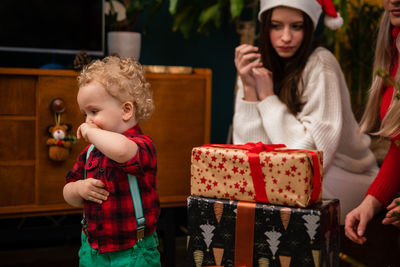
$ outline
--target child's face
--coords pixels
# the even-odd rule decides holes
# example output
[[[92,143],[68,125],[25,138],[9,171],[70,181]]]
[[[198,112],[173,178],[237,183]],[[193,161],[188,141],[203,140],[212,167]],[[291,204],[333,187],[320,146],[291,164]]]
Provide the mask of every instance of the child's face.
[[[271,22],[270,39],[273,47],[279,56],[283,58],[289,58],[293,56],[298,50],[303,42],[304,30],[304,19],[302,14],[300,10],[286,7],[275,7],[272,13]]]
[[[104,130],[121,133],[125,131],[124,124],[123,116],[124,114],[123,109],[123,105],[120,101],[108,94],[104,87],[98,83],[94,82],[91,83],[79,88],[79,91],[77,97],[77,101],[81,111],[86,117],[86,122],[95,124],[98,127]]]

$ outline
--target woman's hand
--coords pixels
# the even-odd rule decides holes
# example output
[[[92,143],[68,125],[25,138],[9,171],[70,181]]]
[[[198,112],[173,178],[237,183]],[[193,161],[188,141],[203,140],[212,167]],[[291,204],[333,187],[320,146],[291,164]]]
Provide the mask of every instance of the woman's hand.
[[[239,75],[243,83],[244,95],[244,99],[248,101],[259,101],[257,94],[256,87],[256,82],[255,78],[253,74],[253,68],[260,67],[263,65],[259,60],[261,55],[258,52],[258,47],[246,44],[238,46],[235,50],[235,65]]]
[[[389,210],[386,215],[382,222],[382,223],[386,225],[391,224],[397,227],[398,228],[400,228],[400,197],[395,199],[394,199],[390,205],[386,208]]]
[[[364,244],[366,241],[365,233],[366,227],[369,222],[373,217],[377,211],[379,211],[381,207],[381,203],[374,197],[368,194],[361,203],[361,204],[346,215],[345,224],[345,232],[346,236],[354,242],[360,244]]]
[[[267,69],[263,67],[259,67],[257,68],[253,68],[253,75],[255,79],[256,89],[257,94],[260,101],[264,100],[265,98],[269,96],[274,95],[273,87],[273,83],[272,72]]]
[[[104,183],[99,180],[91,178],[89,178],[84,180],[80,180],[80,183],[78,188],[78,192],[81,197],[86,200],[101,204],[108,198],[109,192],[104,189]]]

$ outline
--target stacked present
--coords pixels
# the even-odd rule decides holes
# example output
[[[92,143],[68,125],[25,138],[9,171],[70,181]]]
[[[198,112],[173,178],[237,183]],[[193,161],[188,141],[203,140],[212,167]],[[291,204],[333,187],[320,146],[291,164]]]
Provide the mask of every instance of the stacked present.
[[[315,204],[306,209],[238,201],[190,196],[188,200],[188,227],[190,235],[188,252],[189,260],[188,266],[245,266],[249,267],[256,266],[264,267],[271,266],[305,266],[339,266],[338,258],[339,248],[339,227],[338,214],[339,204],[338,200],[330,200]]]
[[[191,179],[191,196],[188,200],[188,226],[190,235],[188,253],[188,266],[208,266],[339,266],[339,200],[321,201],[322,163],[322,155],[321,151],[287,149],[280,145],[269,145],[249,143],[245,145],[210,145],[194,148],[192,152]]]

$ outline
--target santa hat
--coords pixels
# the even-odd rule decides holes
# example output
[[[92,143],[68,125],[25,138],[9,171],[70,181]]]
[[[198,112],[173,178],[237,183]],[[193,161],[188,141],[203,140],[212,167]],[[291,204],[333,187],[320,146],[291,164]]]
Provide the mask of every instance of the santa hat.
[[[285,6],[295,8],[300,10],[306,13],[310,17],[313,22],[315,28],[316,28],[320,16],[323,10],[325,14],[324,22],[327,27],[333,30],[340,28],[343,24],[343,20],[339,13],[337,13],[333,4],[332,0],[260,0],[260,10],[257,16],[260,22],[262,13],[268,10],[278,6]]]

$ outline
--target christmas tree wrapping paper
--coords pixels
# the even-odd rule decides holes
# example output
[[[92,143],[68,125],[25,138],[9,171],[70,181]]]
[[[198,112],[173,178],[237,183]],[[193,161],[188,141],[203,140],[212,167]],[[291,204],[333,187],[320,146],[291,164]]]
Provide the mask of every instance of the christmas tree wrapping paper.
[[[189,196],[188,201],[188,227],[189,233],[187,265],[191,267],[220,266],[228,267],[232,266],[261,267],[316,267],[320,266],[330,267],[339,266],[339,236],[340,232],[339,213],[339,200],[324,200],[306,208],[298,208],[267,204],[246,202],[241,201],[209,198],[194,196]]]
[[[248,143],[244,145],[208,145],[193,148],[191,162],[191,195],[215,198],[233,199],[254,202],[258,202],[297,207],[305,207],[321,200],[322,166],[322,151],[311,150],[285,149],[283,145],[267,145],[260,143]]]

